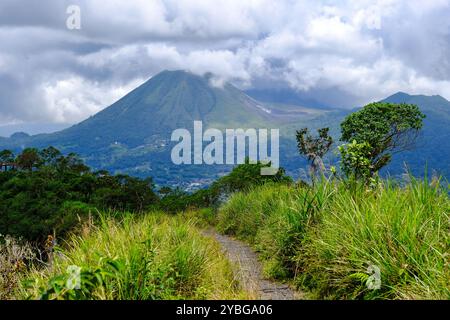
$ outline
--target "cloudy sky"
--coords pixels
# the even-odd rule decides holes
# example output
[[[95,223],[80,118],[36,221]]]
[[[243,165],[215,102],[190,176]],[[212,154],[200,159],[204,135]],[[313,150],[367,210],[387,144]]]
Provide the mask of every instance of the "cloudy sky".
[[[0,125],[16,123],[75,123],[101,110],[150,77],[163,70],[184,69],[199,74],[212,71],[218,81],[231,81],[243,89],[280,87],[295,90],[306,96],[337,106],[352,107],[402,91],[410,93],[439,94],[450,100],[450,0],[301,1],[243,0],[232,1],[198,0],[69,0],[0,0]],[[81,12],[81,30],[69,30],[66,25],[67,9],[71,5],[79,5]]]

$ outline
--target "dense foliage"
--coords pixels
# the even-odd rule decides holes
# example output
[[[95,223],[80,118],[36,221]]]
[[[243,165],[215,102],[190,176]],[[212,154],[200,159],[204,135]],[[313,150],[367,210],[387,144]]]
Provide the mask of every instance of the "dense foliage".
[[[191,208],[196,208],[217,207],[234,192],[245,191],[249,190],[255,186],[263,185],[267,183],[272,183],[289,184],[293,182],[291,178],[285,174],[284,168],[280,168],[275,175],[261,175],[261,169],[270,165],[259,162],[255,163],[250,163],[248,157],[244,164],[237,165],[229,174],[220,178],[213,183],[208,188],[199,190],[193,193],[185,192],[179,189],[171,189],[166,187],[162,188],[162,196],[160,208],[168,212],[176,213]]]
[[[112,176],[103,171],[93,172],[74,154],[62,155],[57,149],[50,147],[40,151],[33,149],[26,149],[15,158],[9,151],[2,152],[3,157],[2,163],[9,163],[0,174],[0,234],[6,234],[31,240],[42,240],[52,233],[61,236],[65,234],[77,225],[79,221],[96,212],[95,208],[137,212],[142,211],[157,203],[158,198],[153,191],[152,179],[144,180],[123,175]]]
[[[406,150],[413,147],[419,131],[422,127],[425,116],[416,105],[410,104],[383,103],[379,102],[369,104],[360,110],[351,114],[342,122],[341,127],[342,135],[341,140],[347,142],[365,143],[371,149],[367,153],[367,158],[370,162],[370,175],[372,175],[388,164],[391,160],[393,153]]]
[[[342,145],[338,147],[341,157],[341,168],[346,177],[356,181],[361,180],[368,181],[372,176],[372,171],[373,167],[370,160],[372,148],[368,142],[357,143],[355,139],[351,143]]]
[[[80,221],[94,214],[99,210],[112,210],[124,212],[142,212],[157,208],[174,213],[180,212],[189,208],[203,208],[218,205],[221,199],[234,192],[246,190],[256,185],[261,185],[267,182],[281,182],[288,183],[292,180],[285,175],[283,168],[274,176],[261,176],[260,169],[267,165],[259,163],[252,164],[248,161],[244,164],[237,166],[230,174],[219,179],[208,188],[189,193],[177,188],[173,190],[167,186],[160,189],[159,195],[154,192],[154,186],[151,178],[141,179],[124,175],[111,175],[105,171],[92,172],[75,154],[62,155],[57,149],[50,147],[39,151],[35,149],[26,149],[16,157],[9,151],[5,150],[0,155],[4,170],[0,174],[0,233],[31,240],[43,241],[49,235],[63,236],[76,227]]]

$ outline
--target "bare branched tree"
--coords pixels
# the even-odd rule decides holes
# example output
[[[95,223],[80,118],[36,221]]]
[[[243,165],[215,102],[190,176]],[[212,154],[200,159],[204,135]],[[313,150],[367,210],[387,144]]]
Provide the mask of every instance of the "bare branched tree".
[[[300,154],[306,157],[310,164],[310,172],[313,177],[319,172],[323,172],[325,168],[323,162],[323,158],[325,154],[329,151],[333,143],[333,139],[329,134],[329,128],[322,128],[317,130],[319,135],[315,137],[308,133],[308,128],[304,128],[297,131],[296,136],[298,148]]]

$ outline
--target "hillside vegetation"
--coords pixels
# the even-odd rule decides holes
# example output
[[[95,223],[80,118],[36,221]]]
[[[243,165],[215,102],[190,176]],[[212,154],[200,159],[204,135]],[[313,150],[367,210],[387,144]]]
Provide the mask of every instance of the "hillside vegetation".
[[[312,187],[295,187],[272,185],[258,187],[249,192],[236,194],[220,209],[217,219],[218,229],[225,234],[232,235],[251,243],[260,252],[266,274],[270,277],[292,281],[296,286],[311,289],[314,298],[349,299],[450,299],[449,281],[450,273],[448,262],[450,240],[449,225],[450,202],[445,189],[440,186],[438,181],[413,181],[402,187],[390,181],[380,183],[376,188],[370,189],[362,185],[349,188],[344,182],[335,180],[324,180]],[[381,285],[379,289],[369,289],[374,267],[380,269]]]
[[[50,235],[60,238],[76,229],[78,223],[97,213],[96,209],[106,211],[110,209],[118,211],[137,212],[149,211],[149,207],[156,205],[158,198],[151,178],[141,179],[124,175],[111,175],[103,170],[94,172],[80,160],[78,156],[74,154],[64,155],[57,149],[50,147],[42,150],[32,149],[26,149],[16,156],[10,150],[0,151],[0,164],[9,162],[9,166],[0,168],[0,234],[7,235],[32,241],[41,242]]]
[[[328,166],[322,161],[332,149],[334,140],[328,127],[317,130],[317,135],[307,127],[296,131],[298,153],[309,163],[310,180],[294,182],[282,168],[273,176],[261,175],[261,169],[269,164],[247,160],[206,188],[190,193],[175,186],[156,187],[151,178],[142,179],[92,170],[74,154],[65,155],[53,147],[41,150],[25,149],[17,156],[10,150],[0,151],[0,234],[0,272],[0,299],[213,299],[256,298],[242,290],[233,273],[219,245],[210,235],[222,240],[226,237],[210,232],[210,223],[221,232],[248,242],[258,251],[267,277],[289,283],[318,299],[449,299],[450,210],[449,185],[435,175],[417,181],[411,174],[399,179],[382,179],[378,172],[388,166],[396,154],[413,147],[422,129],[425,116],[415,104],[370,103],[348,116],[341,125],[341,144],[334,152],[340,154],[340,167]],[[240,243],[253,255],[254,268],[261,269],[249,245]]]

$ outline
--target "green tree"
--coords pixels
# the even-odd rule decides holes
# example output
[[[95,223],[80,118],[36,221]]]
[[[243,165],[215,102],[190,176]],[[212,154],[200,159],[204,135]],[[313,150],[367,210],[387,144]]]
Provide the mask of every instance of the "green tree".
[[[91,169],[90,168],[86,166],[77,154],[73,153],[69,153],[68,155],[64,157],[64,156],[58,158],[57,160],[57,164],[59,171],[63,172],[72,171],[78,173],[82,173],[87,172]]]
[[[311,176],[315,176],[315,174],[320,170],[322,173],[324,169],[323,159],[324,155],[329,151],[333,143],[333,138],[329,134],[329,128],[324,128],[318,129],[318,135],[319,136],[315,137],[308,133],[308,128],[304,128],[297,131],[296,134],[297,144],[298,150],[300,154],[306,157],[310,164],[310,168]]]
[[[366,180],[370,178],[372,170],[372,165],[370,159],[371,146],[366,142],[361,143],[357,143],[355,139],[351,143],[342,145],[338,147],[339,151],[341,155],[341,168],[347,177],[358,180]]]
[[[292,179],[285,174],[285,169],[280,167],[276,175],[261,175],[261,168],[266,167],[270,167],[271,164],[265,164],[259,161],[255,163],[251,163],[248,157],[247,157],[244,164],[241,164],[233,168],[233,170],[227,175],[220,178],[212,184],[211,189],[218,189],[222,193],[231,193],[241,191],[246,191],[255,186],[262,185],[269,182],[282,183],[291,183]]]
[[[39,167],[42,163],[42,160],[37,149],[33,148],[27,148],[23,150],[23,151],[17,158],[16,162],[19,168],[26,170],[31,171],[35,168]]]
[[[399,152],[412,148],[414,145],[419,132],[423,125],[423,120],[425,116],[416,105],[406,104],[399,104],[376,102],[367,105],[360,110],[351,114],[345,119],[341,125],[342,141],[360,144],[369,144],[361,147],[370,164],[369,168],[370,170],[369,175],[372,176],[390,162],[393,154]],[[352,147],[354,152],[356,147]]]
[[[58,160],[61,156],[61,152],[57,149],[51,146],[47,148],[40,151],[39,154],[41,158],[44,165],[56,165],[56,164]]]
[[[140,212],[157,203],[159,199],[153,190],[154,186],[151,179],[141,179],[125,176],[114,176],[104,172],[91,173],[89,168],[74,154],[63,156],[56,148],[48,148],[40,151],[33,149],[26,149],[19,155],[17,160],[20,170],[10,170],[6,172],[0,172],[0,234],[6,234],[40,243],[49,235],[55,234],[58,238],[63,237],[87,217],[87,213],[91,212],[95,214],[96,209],[113,209]],[[1,154],[3,160],[9,160],[11,153],[4,150]]]

